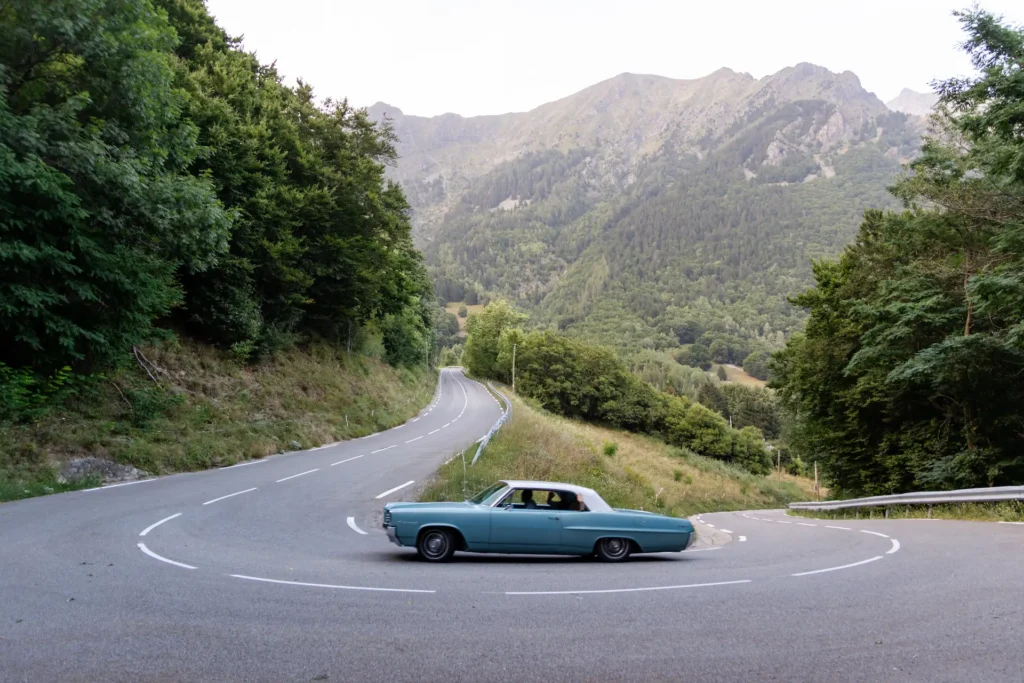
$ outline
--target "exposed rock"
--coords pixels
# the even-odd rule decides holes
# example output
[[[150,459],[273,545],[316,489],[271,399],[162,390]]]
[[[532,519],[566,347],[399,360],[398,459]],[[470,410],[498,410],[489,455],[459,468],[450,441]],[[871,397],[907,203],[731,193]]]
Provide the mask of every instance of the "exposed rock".
[[[86,457],[67,461],[60,468],[58,474],[58,482],[63,483],[71,481],[77,481],[95,476],[101,479],[106,483],[133,481],[149,477],[149,473],[128,465],[119,464],[112,461],[96,457]]]

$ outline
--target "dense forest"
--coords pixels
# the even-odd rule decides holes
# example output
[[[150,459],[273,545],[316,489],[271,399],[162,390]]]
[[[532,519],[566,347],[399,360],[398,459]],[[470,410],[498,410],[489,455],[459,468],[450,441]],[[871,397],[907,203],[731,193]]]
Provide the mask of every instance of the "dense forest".
[[[824,462],[828,479],[838,495],[885,494],[910,490],[1024,484],[1024,125],[1024,28],[1011,28],[985,12],[976,10],[958,14],[967,34],[965,45],[978,75],[939,83],[940,107],[920,157],[892,190],[904,208],[866,213],[855,241],[837,258],[814,263],[815,286],[794,300],[811,313],[805,330],[772,358],[773,386],[796,419],[794,442]]]
[[[457,324],[438,310],[420,254],[412,246],[406,201],[399,186],[385,179],[385,165],[395,161],[394,135],[342,100],[317,100],[309,83],[288,88],[273,66],[262,64],[213,22],[202,0],[14,0],[0,4],[0,388],[0,419],[18,417],[76,383],[133,360],[136,347],[179,333],[230,350],[240,362],[251,361],[313,339],[350,350],[377,345],[391,364],[422,363],[431,346],[457,333]]]

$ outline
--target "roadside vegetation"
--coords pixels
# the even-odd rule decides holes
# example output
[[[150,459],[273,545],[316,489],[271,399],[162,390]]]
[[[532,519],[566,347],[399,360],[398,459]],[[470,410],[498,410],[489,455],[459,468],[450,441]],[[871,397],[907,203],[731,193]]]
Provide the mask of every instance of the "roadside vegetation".
[[[341,353],[326,343],[280,352],[263,362],[242,365],[227,352],[189,342],[146,349],[144,353],[157,384],[138,367],[130,367],[83,385],[61,407],[25,424],[0,423],[0,501],[101,484],[95,475],[71,482],[60,482],[61,465],[72,459],[95,457],[155,474],[219,467],[280,452],[309,448],[390,428],[407,420],[428,403],[436,385],[436,374],[420,368],[393,367],[370,355]]]
[[[513,417],[492,440],[475,465],[469,465],[476,447],[465,453],[465,464],[459,455],[441,467],[420,498],[426,501],[462,500],[499,479],[513,478],[564,481],[594,488],[614,507],[641,509],[679,516],[711,511],[779,507],[794,501],[813,499],[813,481],[784,474],[780,485],[776,476],[755,475],[739,467],[698,455],[684,448],[673,447],[651,437],[601,427],[557,416],[518,396],[513,398]]]
[[[935,519],[981,521],[1000,521],[1024,523],[1024,502],[1008,502],[995,503],[974,503],[934,505],[929,512],[928,505],[899,505],[889,506],[888,519]],[[885,507],[855,510],[823,511],[789,510],[790,515],[812,518],[837,520],[852,519],[885,518]]]

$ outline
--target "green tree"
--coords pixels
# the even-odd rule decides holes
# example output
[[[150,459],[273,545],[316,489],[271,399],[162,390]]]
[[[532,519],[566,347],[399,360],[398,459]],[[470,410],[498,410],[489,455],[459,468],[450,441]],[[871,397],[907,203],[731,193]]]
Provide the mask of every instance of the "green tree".
[[[488,305],[483,311],[468,318],[467,323],[468,336],[463,359],[470,372],[481,377],[501,379],[498,364],[498,357],[500,349],[499,340],[505,330],[517,327],[527,320],[527,316],[515,310],[506,300],[496,300]]]
[[[461,304],[458,308],[457,315],[458,313],[458,317],[466,318],[468,314],[468,310],[466,304]]]
[[[728,380],[727,374],[722,365],[719,365],[716,373],[719,380],[724,382]]]

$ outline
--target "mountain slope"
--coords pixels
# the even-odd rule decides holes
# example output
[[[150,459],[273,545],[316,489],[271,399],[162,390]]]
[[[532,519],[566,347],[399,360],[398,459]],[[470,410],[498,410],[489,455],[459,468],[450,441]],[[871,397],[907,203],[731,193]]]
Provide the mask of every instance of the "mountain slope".
[[[926,116],[930,114],[938,99],[938,95],[932,92],[924,93],[919,93],[908,88],[904,88],[897,97],[886,103],[886,106],[893,111],[897,111],[917,116]]]
[[[529,112],[467,119],[450,114],[430,119],[393,114],[402,159],[391,174],[405,186],[413,206],[417,234],[442,296],[454,296],[463,284],[511,297],[542,323],[625,348],[669,348],[699,340],[708,330],[746,340],[720,361],[742,361],[734,356],[800,325],[801,317],[785,300],[810,283],[810,259],[834,253],[854,235],[862,209],[892,202],[884,190],[918,147],[920,120],[890,110],[849,72],[837,74],[810,64],[800,64],[759,80],[726,69],[689,81],[626,73]],[[380,118],[391,108],[376,104],[370,115]]]

